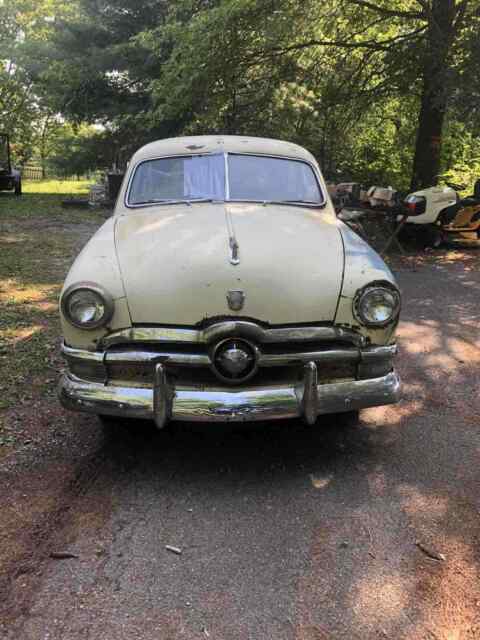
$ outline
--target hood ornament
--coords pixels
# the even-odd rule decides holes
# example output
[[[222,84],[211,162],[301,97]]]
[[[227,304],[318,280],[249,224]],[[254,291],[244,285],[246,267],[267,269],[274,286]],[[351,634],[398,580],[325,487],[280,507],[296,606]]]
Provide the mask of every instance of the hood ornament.
[[[229,237],[229,244],[231,252],[230,261],[231,264],[236,266],[240,263],[239,252],[239,247],[240,249],[238,242],[234,236]]]
[[[243,309],[244,304],[246,297],[244,291],[240,290],[230,290],[227,294],[227,300],[229,308],[233,311],[239,311]]]

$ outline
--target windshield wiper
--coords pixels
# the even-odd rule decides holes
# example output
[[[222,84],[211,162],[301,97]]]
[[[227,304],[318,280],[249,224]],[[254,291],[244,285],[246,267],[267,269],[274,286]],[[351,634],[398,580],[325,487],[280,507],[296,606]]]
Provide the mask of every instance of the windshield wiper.
[[[270,204],[275,204],[296,205],[294,204],[301,205],[314,206],[320,208],[326,207],[326,202],[319,203],[319,202],[303,200],[265,200],[261,202],[265,205]]]
[[[216,201],[212,198],[197,198],[193,199],[153,199],[131,203],[133,205],[162,204],[186,204],[190,206],[192,203],[207,202],[212,202]]]

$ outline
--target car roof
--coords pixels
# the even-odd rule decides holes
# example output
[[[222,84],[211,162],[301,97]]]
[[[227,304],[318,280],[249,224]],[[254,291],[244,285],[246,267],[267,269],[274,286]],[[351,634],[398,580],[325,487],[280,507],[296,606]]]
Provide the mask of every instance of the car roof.
[[[233,153],[260,154],[264,155],[281,156],[300,159],[315,164],[315,159],[307,150],[296,144],[290,142],[272,139],[246,136],[234,136],[210,135],[208,136],[195,136],[171,138],[152,142],[139,149],[134,155],[132,160],[135,164],[144,160],[165,156],[169,156],[228,152]]]

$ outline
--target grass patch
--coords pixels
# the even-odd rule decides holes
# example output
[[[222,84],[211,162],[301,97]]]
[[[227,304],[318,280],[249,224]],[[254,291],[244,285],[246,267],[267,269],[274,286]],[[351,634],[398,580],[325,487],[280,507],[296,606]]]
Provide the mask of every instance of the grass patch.
[[[88,195],[89,187],[93,182],[84,180],[78,181],[46,180],[44,181],[24,181],[22,196],[16,196],[10,192],[0,192],[0,221],[4,218],[13,218],[37,216],[60,216],[75,219],[79,210],[62,208],[62,200],[71,197],[84,197]],[[86,214],[89,211],[83,210]]]
[[[50,194],[66,196],[83,196],[87,195],[89,191],[89,187],[93,184],[93,180],[80,180],[76,181],[72,180],[46,180],[42,181],[23,181],[23,190],[24,194]]]
[[[74,240],[64,232],[53,233],[37,230],[19,234],[11,228],[0,235],[0,368],[3,372],[0,383],[0,411],[31,401],[34,395],[41,391],[46,377],[54,377],[57,364],[55,345],[58,339],[57,300],[63,276],[67,267],[66,258],[74,254]],[[0,425],[0,439],[3,430]]]
[[[3,193],[0,199],[0,450],[14,445],[15,430],[11,426],[15,421],[15,408],[33,406],[44,397],[51,401],[55,391],[55,383],[62,364],[59,354],[60,329],[58,317],[58,296],[66,273],[76,255],[85,242],[105,219],[105,212],[81,209],[62,209],[61,202],[66,196],[85,194],[89,183],[75,182],[47,181],[28,183],[26,193],[20,197]]]

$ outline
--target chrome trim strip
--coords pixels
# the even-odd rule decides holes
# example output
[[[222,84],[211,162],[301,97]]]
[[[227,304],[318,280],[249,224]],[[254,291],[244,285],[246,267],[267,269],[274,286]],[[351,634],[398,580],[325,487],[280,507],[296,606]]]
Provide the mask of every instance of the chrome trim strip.
[[[78,349],[72,348],[68,346],[63,342],[61,348],[61,353],[64,358],[68,361],[72,360],[73,361],[79,360],[85,362],[91,362],[99,364],[103,364],[104,356],[104,352],[94,352]]]
[[[142,351],[124,352],[110,352],[106,351],[106,364],[139,364],[160,362],[174,364],[194,366],[210,366],[211,362],[210,357],[205,354],[190,354],[162,352],[146,352]]]
[[[366,346],[366,338],[360,334],[347,328],[325,326],[274,328],[266,329],[252,322],[240,320],[232,320],[214,324],[204,329],[196,329],[168,327],[134,327],[109,334],[101,340],[100,347],[107,348],[115,344],[136,342],[155,343],[175,342],[184,343],[210,343],[226,337],[243,337],[262,343],[272,343],[317,341],[345,341],[359,347]]]
[[[171,419],[207,422],[246,421],[265,420],[300,417],[305,411],[302,401],[305,387],[305,382],[298,389],[290,386],[279,386],[268,388],[248,388],[239,390],[220,388],[203,389],[180,387],[171,390]],[[119,387],[87,382],[70,375],[64,375],[59,384],[59,397],[64,407],[71,410],[109,415],[150,419],[154,418],[154,393],[152,389]],[[343,412],[369,407],[396,403],[400,397],[400,379],[394,371],[385,376],[374,379],[323,384],[317,386],[317,408],[308,404],[309,420],[313,420],[313,415]],[[312,376],[308,374],[305,379],[309,389],[308,394],[314,393]]]
[[[398,353],[398,346],[395,344],[389,345],[373,347],[369,347],[365,349],[360,350],[360,353],[362,362],[366,363],[383,359],[390,359],[395,357]]]
[[[93,352],[75,349],[62,344],[62,354],[68,362],[80,361],[105,365],[114,364],[134,364],[165,363],[194,366],[211,366],[212,362],[209,354],[178,353],[161,350],[153,352],[140,350]],[[258,366],[265,367],[286,366],[310,362],[331,363],[343,362],[362,363],[366,364],[391,359],[397,354],[397,345],[390,346],[372,347],[364,349],[353,348],[333,349],[322,351],[288,353],[282,354],[271,354],[259,353],[258,360]]]
[[[367,363],[393,359],[397,352],[396,345],[383,347],[372,347],[364,349],[339,349],[309,352],[302,352],[287,354],[262,354],[259,359],[259,366],[265,367],[282,366],[286,366],[301,363],[315,362],[320,363],[345,363],[349,362],[354,363],[362,362]]]
[[[227,201],[230,199],[230,182],[229,171],[228,154],[229,153],[225,152],[223,153],[224,157],[225,177],[225,197]]]

